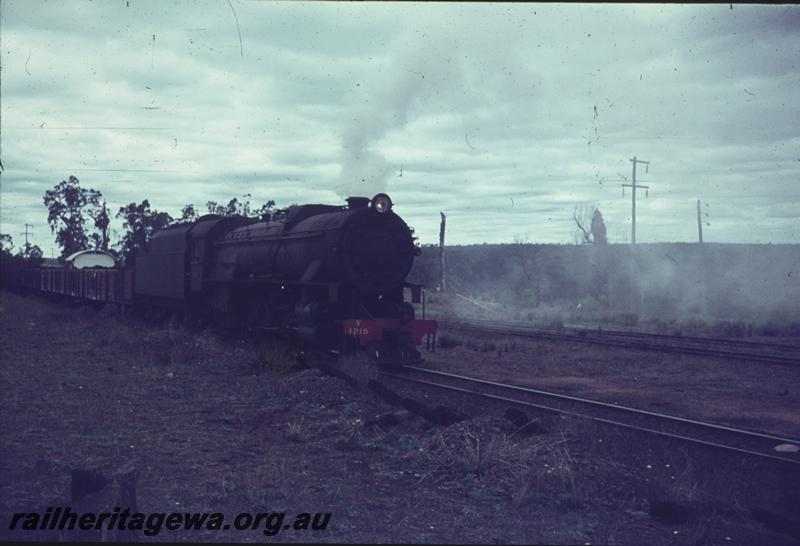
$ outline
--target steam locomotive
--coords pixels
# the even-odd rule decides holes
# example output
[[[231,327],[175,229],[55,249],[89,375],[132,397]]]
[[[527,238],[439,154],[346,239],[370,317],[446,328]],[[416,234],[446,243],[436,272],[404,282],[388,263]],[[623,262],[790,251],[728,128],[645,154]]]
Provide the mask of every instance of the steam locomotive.
[[[423,287],[405,282],[419,251],[410,228],[392,209],[392,200],[384,193],[371,198],[351,197],[344,206],[310,204],[293,206],[263,222],[240,217],[203,216],[193,222],[175,225],[155,233],[146,248],[136,253],[132,266],[124,270],[39,270],[40,291],[109,302],[145,310],[150,309],[182,314],[193,320],[204,320],[238,330],[289,330],[297,333],[311,349],[343,353],[365,352],[379,364],[403,364],[422,360],[418,348],[426,338],[435,340],[437,321],[416,319],[414,306],[404,299],[408,288],[413,303],[419,303]]]

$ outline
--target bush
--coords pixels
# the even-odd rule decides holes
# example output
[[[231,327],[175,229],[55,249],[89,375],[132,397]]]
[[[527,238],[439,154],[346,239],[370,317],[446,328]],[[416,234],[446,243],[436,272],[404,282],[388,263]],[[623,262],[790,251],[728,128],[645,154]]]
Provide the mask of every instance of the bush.
[[[451,335],[444,334],[437,337],[437,344],[438,348],[443,349],[448,349],[457,347],[463,344],[461,340]]]
[[[718,325],[718,329],[722,334],[727,337],[744,337],[747,332],[747,327],[744,323],[740,322],[723,321]]]

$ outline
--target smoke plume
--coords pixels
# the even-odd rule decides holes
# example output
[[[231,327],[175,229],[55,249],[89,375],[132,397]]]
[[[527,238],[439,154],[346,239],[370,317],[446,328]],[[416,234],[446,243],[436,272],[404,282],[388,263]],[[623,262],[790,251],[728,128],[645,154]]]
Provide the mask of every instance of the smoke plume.
[[[360,88],[365,93],[361,106],[354,108],[341,135],[341,170],[336,190],[342,196],[370,196],[386,190],[390,175],[399,172],[401,165],[392,165],[381,149],[381,143],[390,132],[404,130],[408,123],[422,116],[443,114],[462,123],[464,129],[454,129],[452,137],[462,142],[470,121],[475,124],[475,112],[491,109],[505,116],[503,108],[514,102],[519,91],[532,89],[533,73],[528,60],[521,57],[518,44],[524,35],[517,30],[516,21],[502,19],[485,21],[483,26],[455,17],[445,27],[415,28],[394,43],[394,54],[387,55],[385,62],[370,69],[371,74]],[[497,104],[497,96],[503,96],[502,106]]]
[[[370,197],[377,193],[387,191],[387,181],[390,174],[400,169],[398,165],[390,165],[380,148],[381,141],[390,131],[401,130],[430,104],[432,97],[448,94],[459,88],[462,80],[460,67],[454,59],[458,44],[454,41],[441,38],[403,48],[398,61],[390,63],[390,76],[383,76],[379,71],[364,85],[368,95],[363,106],[356,108],[349,124],[342,132],[341,153],[341,170],[336,191],[343,197],[358,195]]]

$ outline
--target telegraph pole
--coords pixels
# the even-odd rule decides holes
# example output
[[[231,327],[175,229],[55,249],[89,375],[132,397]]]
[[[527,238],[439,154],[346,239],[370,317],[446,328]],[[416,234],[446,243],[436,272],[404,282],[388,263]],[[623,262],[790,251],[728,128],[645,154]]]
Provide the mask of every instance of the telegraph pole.
[[[632,217],[631,240],[631,244],[636,244],[636,188],[642,188],[649,191],[649,186],[641,185],[637,185],[636,180],[636,168],[638,162],[649,166],[649,161],[638,160],[635,155],[630,161],[632,162],[632,184],[622,184],[623,190],[623,196],[624,194],[624,188],[628,187],[632,188]]]
[[[698,198],[697,203],[697,222],[699,239],[699,243],[703,243],[702,221],[701,216],[701,202]]]
[[[445,242],[446,215],[442,212],[440,212],[441,220],[440,226],[439,243],[440,271],[440,279],[439,286],[440,292],[445,292],[446,290],[445,258],[444,254]]]
[[[21,232],[20,235],[25,235],[25,241],[26,239],[25,248],[29,248],[29,228],[33,228],[34,226],[30,224],[24,223],[25,228],[25,232]]]

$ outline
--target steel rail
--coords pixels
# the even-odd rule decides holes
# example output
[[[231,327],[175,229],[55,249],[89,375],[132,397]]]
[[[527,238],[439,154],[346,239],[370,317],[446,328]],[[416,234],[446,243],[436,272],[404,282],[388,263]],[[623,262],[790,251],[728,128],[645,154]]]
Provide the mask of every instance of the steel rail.
[[[772,349],[792,351],[800,351],[800,344],[743,340],[737,339],[693,336],[678,334],[668,334],[627,330],[580,327],[569,326],[560,328],[554,327],[535,327],[520,321],[496,321],[472,319],[461,319],[449,321],[444,318],[442,322],[454,324],[464,324],[478,327],[485,326],[489,327],[494,326],[517,328],[523,330],[535,332],[570,333],[577,335],[615,336],[639,338],[672,340],[681,342],[696,343],[705,345],[714,344],[734,345],[749,348],[756,348],[760,347]]]
[[[412,366],[405,366],[400,369],[401,373],[383,372],[382,377],[420,384],[442,389],[554,412],[675,439],[793,464],[800,464],[800,453],[794,456],[782,456],[771,453],[777,445],[786,444],[800,446],[800,439],[782,437],[767,433],[743,429],[624,406],[526,387],[505,384],[487,380]],[[590,414],[523,399],[532,396],[584,407],[651,421],[650,426]],[[727,435],[740,441],[739,446],[664,429],[664,426],[699,429],[710,435]],[[415,374],[437,379],[445,383],[415,377]],[[741,440],[757,445],[742,448]],[[478,390],[488,388],[489,392]],[[656,423],[660,428],[653,428]]]
[[[439,321],[442,328],[461,331],[543,339],[575,341],[609,346],[723,358],[750,360],[779,364],[800,365],[800,347],[785,345],[763,345],[780,353],[768,354],[762,351],[752,352],[729,350],[719,347],[727,344],[727,340],[708,338],[693,338],[687,343],[681,336],[665,337],[661,334],[632,333],[585,330],[566,330],[531,328],[520,328],[516,325],[497,323],[479,323],[464,321],[445,321]],[[664,343],[667,338],[673,343]]]

